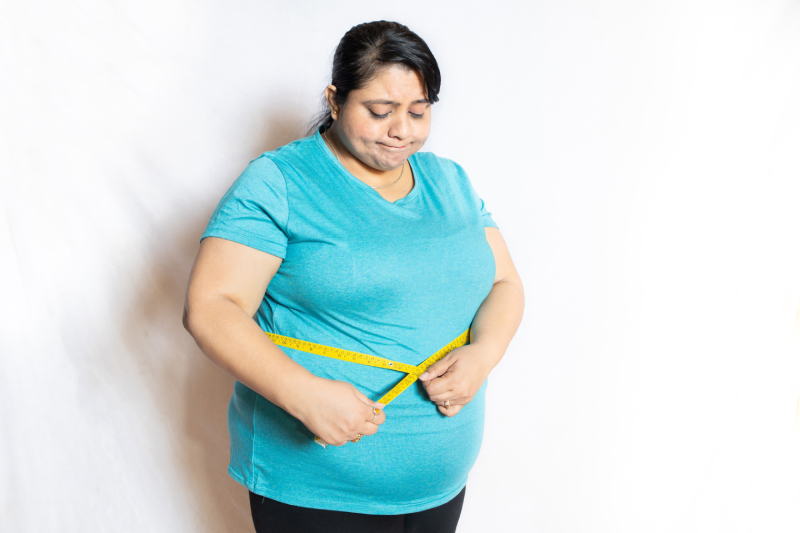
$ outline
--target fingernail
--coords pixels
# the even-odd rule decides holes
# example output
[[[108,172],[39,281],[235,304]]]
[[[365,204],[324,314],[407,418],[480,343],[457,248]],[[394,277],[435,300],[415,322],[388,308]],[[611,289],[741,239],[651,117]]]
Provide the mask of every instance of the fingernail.
[[[427,371],[420,375],[419,379],[424,380],[426,380],[428,377],[429,373]]]

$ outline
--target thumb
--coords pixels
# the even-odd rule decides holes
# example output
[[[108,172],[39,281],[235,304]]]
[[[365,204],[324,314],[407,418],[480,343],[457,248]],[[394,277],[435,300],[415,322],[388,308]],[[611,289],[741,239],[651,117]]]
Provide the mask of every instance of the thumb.
[[[382,409],[386,406],[382,403],[373,401],[368,397],[356,389],[355,391],[357,396],[361,401],[374,408]]]
[[[436,363],[428,368],[427,371],[420,375],[419,379],[423,381],[428,381],[439,377],[447,372],[452,363],[452,359],[448,357]]]

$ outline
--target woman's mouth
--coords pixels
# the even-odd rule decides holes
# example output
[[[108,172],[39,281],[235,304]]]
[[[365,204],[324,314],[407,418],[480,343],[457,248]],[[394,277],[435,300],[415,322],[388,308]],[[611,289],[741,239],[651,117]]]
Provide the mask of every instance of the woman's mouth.
[[[399,151],[404,149],[409,145],[395,146],[391,145],[387,145],[383,143],[377,143],[379,144],[383,147],[390,150],[395,151]]]

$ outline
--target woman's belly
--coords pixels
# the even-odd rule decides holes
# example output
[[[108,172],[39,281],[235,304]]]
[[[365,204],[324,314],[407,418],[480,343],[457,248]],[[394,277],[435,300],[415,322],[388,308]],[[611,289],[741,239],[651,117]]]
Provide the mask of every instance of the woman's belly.
[[[341,447],[329,446],[325,449],[314,442],[312,434],[299,420],[257,395],[253,419],[253,485],[267,496],[295,505],[324,508],[331,502],[351,502],[366,507],[404,506],[438,499],[462,487],[478,456],[483,436],[485,383],[471,402],[452,418],[440,414],[434,404],[428,400],[420,384],[415,383],[386,408],[386,420],[375,435],[363,437],[358,443],[348,443]]]

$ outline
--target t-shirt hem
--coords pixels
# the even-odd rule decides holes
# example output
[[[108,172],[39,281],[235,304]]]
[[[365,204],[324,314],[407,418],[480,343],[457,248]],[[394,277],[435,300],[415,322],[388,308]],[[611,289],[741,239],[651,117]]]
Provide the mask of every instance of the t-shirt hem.
[[[203,234],[200,240],[207,237],[216,237],[230,240],[281,258],[285,258],[286,250],[281,245],[260,239],[256,239],[251,235],[246,233],[220,228],[215,228],[207,231]]]
[[[249,482],[230,466],[228,470],[229,476],[255,494],[266,497],[290,505],[316,509],[350,512],[363,514],[384,515],[392,515],[412,513],[423,511],[437,507],[448,502],[457,496],[465,486],[467,481],[462,482],[456,489],[444,496],[405,504],[382,505],[350,502],[332,501],[305,498],[272,490],[268,488],[259,486],[253,482]]]

